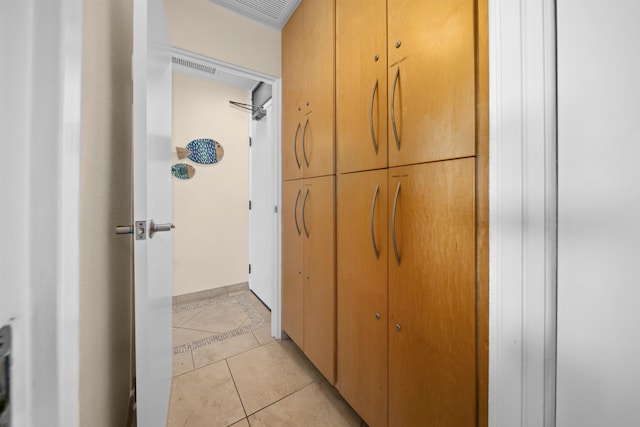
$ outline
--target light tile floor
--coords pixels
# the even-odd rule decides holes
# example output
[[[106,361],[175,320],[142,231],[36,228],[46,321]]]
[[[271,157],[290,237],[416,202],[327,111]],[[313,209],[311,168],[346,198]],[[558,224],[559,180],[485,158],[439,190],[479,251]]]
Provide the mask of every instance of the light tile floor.
[[[174,305],[173,314],[173,379],[167,427],[197,427],[232,426],[236,427],[277,426],[328,426],[335,427],[364,425],[358,416],[290,340],[274,340],[270,333],[270,311],[248,290],[196,302]]]

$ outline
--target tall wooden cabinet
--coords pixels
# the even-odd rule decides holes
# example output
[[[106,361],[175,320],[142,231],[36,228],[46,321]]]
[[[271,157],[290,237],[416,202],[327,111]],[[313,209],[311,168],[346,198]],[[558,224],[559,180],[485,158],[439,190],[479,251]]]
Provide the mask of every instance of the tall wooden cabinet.
[[[336,108],[337,168],[339,173],[351,172],[383,168],[387,167],[387,93],[386,0],[337,0],[336,7]]]
[[[474,426],[476,421],[476,371],[475,230],[475,158],[452,160],[389,169],[389,359],[389,426],[439,425],[446,426]]]
[[[370,427],[385,426],[387,418],[387,343],[389,316],[387,294],[388,219],[387,169],[366,172],[338,175],[338,217],[337,222],[338,242],[337,263],[338,267],[337,310],[338,327],[337,338],[337,365],[338,373],[336,387]]]
[[[283,241],[282,325],[285,330],[370,427],[487,425],[488,337],[488,186],[488,99],[487,0],[304,0],[283,31],[282,230]]]
[[[474,0],[388,0],[388,54],[389,122],[388,127],[389,149],[389,166],[395,166],[464,157],[475,155],[475,47]]]
[[[303,0],[282,31],[283,107],[281,153],[283,186],[282,191],[282,327],[330,382],[335,384],[335,116],[335,13],[334,0]]]
[[[299,6],[282,31],[283,61],[283,83],[282,158],[282,175],[284,180],[330,175],[335,173],[335,73],[335,9],[333,0],[305,0]]]
[[[335,218],[335,176],[326,176],[300,180],[284,181],[282,189],[282,276],[282,328],[330,382],[335,383]]]

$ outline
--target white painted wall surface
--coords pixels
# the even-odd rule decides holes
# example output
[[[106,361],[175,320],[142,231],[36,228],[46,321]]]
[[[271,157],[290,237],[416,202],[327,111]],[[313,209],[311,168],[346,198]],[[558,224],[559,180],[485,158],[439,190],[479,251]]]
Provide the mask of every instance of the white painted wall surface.
[[[640,188],[640,24],[640,3],[633,0],[596,0],[584,1],[558,0],[558,158],[559,162],[558,275],[558,347],[557,426],[640,426],[640,363]]]
[[[258,23],[207,0],[165,0],[165,6],[167,11],[171,45],[176,47],[277,77],[281,77],[281,35],[279,31]]]
[[[248,278],[248,148],[249,136],[248,113],[230,105],[228,100],[249,103],[250,92],[174,72],[173,89],[173,146],[184,146],[193,139],[210,138],[218,141],[224,148],[224,157],[219,163],[212,165],[199,165],[185,159],[179,161],[174,150],[173,161],[194,165],[196,175],[190,180],[173,179],[174,199],[173,203],[174,237],[174,295],[181,295],[246,282]]]
[[[114,233],[114,226],[132,224],[132,130],[131,126],[132,92],[131,70],[133,6],[132,0],[85,0],[83,42],[82,141],[81,213],[80,218],[81,241],[80,262],[80,379],[79,384],[80,426],[104,427],[124,425],[128,410],[131,370],[132,334],[132,285],[133,244],[130,236],[119,236]]]

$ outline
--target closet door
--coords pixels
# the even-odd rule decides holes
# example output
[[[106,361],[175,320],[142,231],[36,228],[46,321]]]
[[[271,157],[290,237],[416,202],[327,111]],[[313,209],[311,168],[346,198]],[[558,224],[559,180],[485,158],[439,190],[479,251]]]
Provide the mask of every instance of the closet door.
[[[455,160],[389,169],[390,248],[389,253],[389,420],[391,426],[474,426],[476,422],[475,267],[475,189],[474,180],[475,158]]]
[[[303,256],[303,232],[302,213],[303,191],[302,180],[284,181],[282,187],[282,328],[297,345],[302,348],[303,344]]]
[[[342,173],[384,168],[387,166],[387,88],[386,27],[386,0],[336,0],[336,85],[337,101],[336,105],[337,153],[337,171]]]
[[[329,176],[309,179],[305,179],[302,202],[302,222],[304,245],[304,353],[331,383],[335,383],[335,208],[335,176]]]
[[[334,15],[335,9],[333,0],[304,0],[303,5],[304,17],[304,83],[303,110],[305,114],[302,126],[302,153],[304,165],[304,177],[312,177],[330,175],[335,173],[335,70],[335,38]]]
[[[389,62],[388,73],[389,101],[389,165],[394,166],[471,156],[475,154],[474,120],[475,116],[475,97],[474,0],[388,0],[388,42]]]
[[[302,5],[293,14],[282,31],[282,88],[283,100],[282,123],[282,180],[288,180],[302,178],[303,174],[302,131],[304,116],[302,108],[303,99],[303,71],[304,57],[303,34],[303,16]]]
[[[337,359],[337,387],[341,394],[367,423],[370,427],[387,426],[387,328],[388,322],[387,299],[387,169],[338,176],[337,223],[338,234],[337,251]]]

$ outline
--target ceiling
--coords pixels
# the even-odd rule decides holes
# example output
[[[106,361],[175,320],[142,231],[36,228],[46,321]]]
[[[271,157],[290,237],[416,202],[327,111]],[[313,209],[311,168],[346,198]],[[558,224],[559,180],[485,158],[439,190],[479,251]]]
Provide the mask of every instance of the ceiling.
[[[302,0],[210,0],[210,1],[265,25],[278,30],[282,29],[295,9],[296,9]]]

